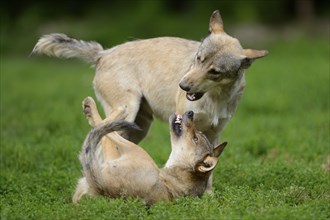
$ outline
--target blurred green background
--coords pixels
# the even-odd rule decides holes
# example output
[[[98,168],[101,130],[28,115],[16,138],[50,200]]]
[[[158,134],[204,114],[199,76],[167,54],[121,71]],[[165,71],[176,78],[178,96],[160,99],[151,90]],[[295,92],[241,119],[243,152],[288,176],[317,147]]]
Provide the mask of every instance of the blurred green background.
[[[225,0],[121,0],[91,1],[87,0],[73,1],[60,0],[54,1],[30,0],[4,0],[0,2],[1,30],[1,54],[28,54],[36,41],[41,34],[56,32],[63,32],[78,38],[98,41],[104,46],[109,47],[128,40],[168,35],[189,38],[198,40],[207,34],[209,16],[214,10],[219,9],[225,23],[226,31],[241,40],[243,45],[252,46],[262,43],[268,43],[278,39],[297,37],[303,35],[328,37],[329,31],[329,1],[325,0]]]
[[[0,52],[1,111],[0,186],[1,219],[172,219],[330,219],[330,180],[329,43],[329,1],[322,0],[139,0],[77,1],[3,0],[0,4],[1,31]],[[60,60],[43,56],[29,56],[40,35],[55,32],[62,32],[78,39],[99,41],[106,48],[131,40],[164,36],[173,36],[199,40],[207,34],[210,14],[216,9],[220,10],[227,33],[239,39],[244,48],[269,50],[269,56],[256,61],[246,72],[247,85],[236,113],[223,132],[222,139],[230,142],[214,172],[214,195],[197,198],[183,198],[167,204],[160,203],[146,209],[139,200],[109,200],[102,198],[84,198],[78,206],[74,206],[70,200],[78,178],[81,174],[81,166],[77,157],[86,134],[90,129],[82,113],[81,102],[87,95],[95,97],[92,86],[94,70],[84,63],[74,60]],[[155,120],[148,135],[141,144],[160,167],[164,165],[170,153],[169,133],[167,123]]]

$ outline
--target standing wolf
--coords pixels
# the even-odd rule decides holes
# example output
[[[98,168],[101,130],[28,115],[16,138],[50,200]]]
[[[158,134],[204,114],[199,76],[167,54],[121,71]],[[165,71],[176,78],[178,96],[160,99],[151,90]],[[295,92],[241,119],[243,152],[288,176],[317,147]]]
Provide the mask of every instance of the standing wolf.
[[[128,113],[125,120],[136,123],[143,131],[133,131],[124,133],[123,136],[136,144],[143,139],[147,133],[153,119],[153,115],[164,120],[168,119],[173,112],[180,114],[190,110],[195,112],[195,121],[197,129],[203,132],[214,146],[217,142],[220,134],[234,113],[245,86],[245,76],[244,72],[254,60],[265,56],[268,52],[248,49],[243,49],[238,40],[224,32],[223,23],[219,11],[215,11],[211,16],[209,26],[209,35],[201,42],[172,37],[164,37],[128,42],[106,50],[99,44],[95,42],[87,42],[74,39],[62,34],[52,34],[41,37],[34,48],[33,53],[45,54],[51,56],[66,58],[76,57],[82,59],[95,66],[96,72],[93,82],[96,95],[102,105],[107,116],[120,107],[126,104]],[[171,166],[171,160],[169,160],[166,166]]]

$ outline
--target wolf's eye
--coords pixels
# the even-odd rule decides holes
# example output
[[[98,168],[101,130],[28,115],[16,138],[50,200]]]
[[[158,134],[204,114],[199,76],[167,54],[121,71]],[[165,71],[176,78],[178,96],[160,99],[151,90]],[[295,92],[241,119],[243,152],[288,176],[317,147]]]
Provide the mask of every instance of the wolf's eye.
[[[207,72],[212,75],[217,75],[221,74],[221,72],[214,69],[212,69]]]

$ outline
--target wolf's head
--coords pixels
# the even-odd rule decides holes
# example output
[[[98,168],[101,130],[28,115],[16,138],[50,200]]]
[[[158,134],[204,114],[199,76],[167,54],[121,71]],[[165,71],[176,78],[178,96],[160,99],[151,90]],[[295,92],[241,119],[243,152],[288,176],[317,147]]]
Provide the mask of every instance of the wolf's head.
[[[201,174],[209,174],[215,167],[218,161],[218,158],[227,144],[226,142],[225,142],[214,148],[213,147],[205,136],[201,132],[196,129],[194,121],[194,115],[193,111],[188,111],[182,115],[173,114],[170,118],[169,121],[171,132],[171,139],[172,151],[171,155],[176,165],[180,165],[186,167],[194,172]]]
[[[262,50],[243,49],[238,40],[225,33],[222,20],[219,11],[216,11],[211,15],[209,27],[209,34],[201,43],[194,60],[189,70],[180,81],[180,88],[187,92],[186,98],[191,101],[195,101],[201,98],[203,94],[214,88],[231,83],[241,75],[243,74],[244,70],[248,68],[254,60],[266,56],[269,52]]]

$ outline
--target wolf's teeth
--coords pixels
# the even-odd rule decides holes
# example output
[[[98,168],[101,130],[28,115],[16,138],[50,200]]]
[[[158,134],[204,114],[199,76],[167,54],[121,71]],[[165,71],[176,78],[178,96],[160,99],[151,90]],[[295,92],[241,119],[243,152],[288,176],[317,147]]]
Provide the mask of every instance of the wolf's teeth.
[[[179,124],[182,122],[182,116],[181,115],[177,115],[174,123]]]
[[[188,95],[189,99],[194,100],[195,98],[195,94],[193,93],[194,94],[190,94]]]

